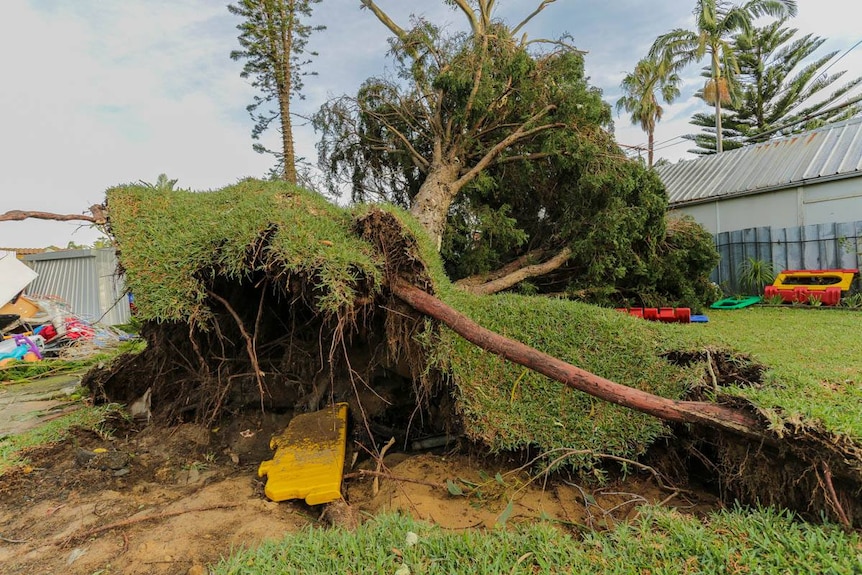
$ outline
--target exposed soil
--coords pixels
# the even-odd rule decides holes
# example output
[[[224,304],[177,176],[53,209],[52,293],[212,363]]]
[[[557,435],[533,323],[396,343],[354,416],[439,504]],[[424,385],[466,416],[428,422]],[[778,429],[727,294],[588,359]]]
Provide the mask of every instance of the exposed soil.
[[[524,462],[491,460],[463,446],[451,445],[444,451],[387,454],[379,469],[374,459],[361,454],[346,476],[344,492],[349,504],[310,507],[301,502],[268,502],[256,472],[259,462],[272,456],[267,441],[285,426],[289,416],[255,414],[236,418],[220,428],[186,424],[171,428],[152,425],[138,431],[117,420],[111,433],[78,432],[66,443],[29,452],[30,465],[0,475],[0,573],[90,573],[167,574],[206,573],[205,567],[238,546],[251,546],[310,525],[338,524],[346,527],[383,510],[403,510],[449,529],[479,528],[552,518],[561,528],[575,533],[588,528],[604,528],[633,515],[640,504],[661,502],[698,514],[718,507],[717,499],[705,493],[675,492],[660,488],[649,472],[592,486],[573,476],[532,477],[517,468]],[[379,489],[375,494],[373,478],[362,470],[380,471]],[[462,495],[451,495],[447,479],[463,491]]]

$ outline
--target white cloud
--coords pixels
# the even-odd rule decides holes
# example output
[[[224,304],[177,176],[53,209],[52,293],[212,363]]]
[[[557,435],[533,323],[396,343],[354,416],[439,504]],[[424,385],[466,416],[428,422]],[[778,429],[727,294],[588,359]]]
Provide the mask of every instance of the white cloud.
[[[242,63],[229,61],[229,52],[237,47],[237,19],[226,11],[225,3],[200,0],[128,0],[109,2],[94,0],[7,0],[4,4],[4,32],[0,37],[0,51],[6,55],[0,102],[0,210],[25,209],[77,214],[102,199],[108,186],[142,179],[152,181],[163,171],[182,186],[205,190],[229,184],[244,176],[265,174],[272,161],[251,151],[251,124],[245,109],[255,92],[239,74]],[[606,101],[615,103],[623,75],[634,67],[657,35],[679,26],[691,26],[693,0],[669,0],[647,4],[639,0],[561,0],[548,6],[526,29],[531,38],[555,38],[568,31],[579,48],[587,50],[586,67],[592,83],[603,89]],[[310,67],[319,74],[306,80],[306,100],[295,103],[297,112],[310,115],[330,96],[354,92],[365,78],[384,73],[388,31],[369,12],[360,10],[358,0],[325,0],[316,7],[315,19],[329,28],[312,36],[309,48],[321,54]],[[792,24],[830,39],[822,49],[846,50],[860,39],[852,0],[799,0],[799,16]],[[0,222],[0,246],[34,246],[90,242],[98,235],[71,224],[30,222]],[[669,106],[656,134],[660,156],[678,159],[692,144],[680,140],[666,141],[693,130],[687,121],[698,105],[689,98],[701,81],[692,69],[679,103]],[[407,26],[409,12],[419,12],[453,30],[463,25],[461,16],[438,0],[380,0],[398,22]],[[646,136],[623,115],[615,120],[617,139],[624,144],[643,144]],[[533,0],[500,2],[500,16],[512,22],[524,17],[538,3]],[[314,160],[316,136],[307,125],[296,129],[298,154]],[[862,76],[862,48],[858,48],[835,67]],[[264,142],[274,144],[278,134],[271,133]]]

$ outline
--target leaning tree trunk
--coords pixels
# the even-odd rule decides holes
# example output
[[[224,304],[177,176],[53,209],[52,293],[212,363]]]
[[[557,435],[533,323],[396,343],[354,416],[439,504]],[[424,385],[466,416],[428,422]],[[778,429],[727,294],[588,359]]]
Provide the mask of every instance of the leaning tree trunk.
[[[458,181],[460,167],[458,163],[447,164],[435,162],[413,200],[410,212],[424,228],[434,241],[439,252],[442,244],[442,237],[445,227],[450,206],[459,192],[462,185]]]

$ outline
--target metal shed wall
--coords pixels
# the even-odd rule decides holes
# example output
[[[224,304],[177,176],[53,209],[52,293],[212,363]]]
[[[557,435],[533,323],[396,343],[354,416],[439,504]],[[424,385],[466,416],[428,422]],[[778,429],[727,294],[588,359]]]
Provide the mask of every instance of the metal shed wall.
[[[106,325],[115,325],[128,323],[131,317],[129,302],[126,296],[123,278],[116,273],[117,263],[116,254],[112,248],[99,249],[71,250],[28,255],[23,259],[40,275],[27,288],[26,293],[33,295],[57,296],[68,302],[73,313],[90,322],[96,322]]]

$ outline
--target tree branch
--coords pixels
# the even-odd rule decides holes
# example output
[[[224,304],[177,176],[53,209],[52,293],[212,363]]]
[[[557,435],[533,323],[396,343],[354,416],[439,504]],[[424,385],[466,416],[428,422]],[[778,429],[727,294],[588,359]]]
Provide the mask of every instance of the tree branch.
[[[475,13],[465,0],[453,0],[457,6],[466,16],[470,24],[473,35],[477,35],[482,32],[479,27],[479,23],[476,18]]]
[[[463,287],[468,290],[473,287],[505,276],[540,259],[544,254],[544,250],[540,248],[531,250],[515,259],[498,269],[488,273],[475,275],[464,278],[455,282],[456,286]]]
[[[529,154],[500,157],[493,161],[494,166],[507,163],[511,163],[519,161],[532,161],[548,157],[561,155],[558,152],[538,152]]]
[[[557,0],[543,0],[539,6],[529,15],[516,26],[511,32],[512,37],[516,36],[519,31],[537,15],[548,5],[556,1]]]
[[[428,160],[424,157],[416,150],[407,137],[386,120],[385,116],[369,110],[366,112],[380,121],[406,148],[410,154],[415,164],[420,165],[426,169],[427,169],[429,165]]]
[[[407,35],[406,31],[399,26],[382,10],[377,6],[373,0],[360,0],[363,6],[371,10],[381,23],[382,23],[394,34],[402,41],[406,40]]]
[[[521,267],[505,275],[478,285],[458,284],[466,290],[472,293],[480,295],[489,295],[509,288],[526,279],[543,275],[555,270],[562,266],[568,259],[571,254],[571,248],[565,247],[550,259],[542,263]]]
[[[488,167],[499,155],[503,150],[519,141],[541,132],[551,129],[565,127],[565,123],[556,123],[546,124],[527,130],[526,127],[555,109],[556,105],[548,105],[524,122],[513,132],[508,136],[496,144],[470,169],[456,182],[453,188],[457,190],[461,188],[467,183],[477,176],[480,172]]]
[[[11,210],[0,215],[0,221],[22,221],[28,219],[37,219],[57,221],[82,221],[99,224],[105,223],[105,219],[83,214],[60,214],[38,211],[33,211]]]

